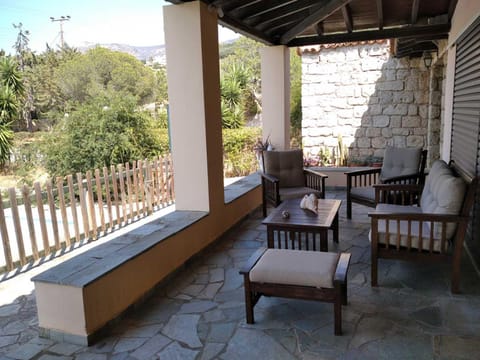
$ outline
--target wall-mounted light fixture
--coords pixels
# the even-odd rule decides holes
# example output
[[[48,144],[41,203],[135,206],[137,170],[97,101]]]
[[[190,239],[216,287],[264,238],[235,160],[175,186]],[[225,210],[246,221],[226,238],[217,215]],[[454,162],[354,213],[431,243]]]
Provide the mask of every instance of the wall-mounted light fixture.
[[[430,67],[432,64],[432,60],[433,60],[430,52],[425,51],[423,54],[423,58],[424,64],[426,68],[430,68]]]

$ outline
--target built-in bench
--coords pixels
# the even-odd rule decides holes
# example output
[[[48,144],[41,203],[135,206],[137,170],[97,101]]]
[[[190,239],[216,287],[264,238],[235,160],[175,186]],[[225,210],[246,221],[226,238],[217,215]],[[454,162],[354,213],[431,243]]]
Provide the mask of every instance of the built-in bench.
[[[185,263],[189,259],[207,246],[260,205],[261,200],[260,177],[256,174],[252,174],[244,180],[228,186],[230,194],[228,201],[221,209],[209,212],[201,211],[175,211],[83,253],[52,268],[34,277],[40,332],[42,336],[62,341],[85,345],[90,345],[101,333],[105,326],[147,295],[157,285]]]

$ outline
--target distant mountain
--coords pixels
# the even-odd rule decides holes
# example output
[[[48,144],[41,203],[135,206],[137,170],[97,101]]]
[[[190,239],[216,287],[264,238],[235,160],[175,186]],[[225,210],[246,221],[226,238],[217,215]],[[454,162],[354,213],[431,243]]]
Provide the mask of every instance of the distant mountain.
[[[147,46],[135,46],[123,44],[114,43],[106,44],[86,43],[82,46],[77,47],[81,52],[85,52],[92,48],[98,46],[110,49],[110,50],[122,52],[127,53],[134,56],[138,59],[145,62],[150,63],[157,63],[165,65],[166,64],[165,45]]]

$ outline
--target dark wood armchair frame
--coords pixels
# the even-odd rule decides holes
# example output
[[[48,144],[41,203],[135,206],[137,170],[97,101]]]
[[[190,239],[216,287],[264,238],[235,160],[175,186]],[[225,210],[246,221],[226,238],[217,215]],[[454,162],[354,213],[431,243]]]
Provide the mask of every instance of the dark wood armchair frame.
[[[379,183],[379,178],[381,171],[381,167],[376,168],[372,168],[347,172],[345,173],[347,177],[347,218],[351,220],[352,214],[352,202],[354,202],[371,207],[375,207],[376,203],[375,201],[356,196],[351,193],[352,188],[359,187],[372,187]],[[427,150],[422,150],[419,171],[418,173],[406,176],[401,176],[381,179],[383,184],[423,184],[425,175],[424,173],[425,169],[427,154]]]
[[[281,203],[280,190],[281,183],[278,178],[269,174],[263,172],[260,173],[262,181],[262,204],[263,216],[266,217],[267,213],[267,204],[270,204],[276,207]],[[325,198],[325,180],[328,176],[308,168],[304,168],[305,186],[314,190],[320,192],[322,200]]]
[[[463,178],[468,185],[467,189],[459,215],[446,215],[422,213],[396,213],[375,211],[368,214],[371,219],[371,286],[378,286],[378,258],[428,262],[451,262],[452,267],[451,282],[451,293],[459,293],[461,259],[463,248],[464,240],[469,221],[470,212],[474,202],[475,194],[479,181],[479,177],[473,178],[454,166],[450,165],[453,171]],[[407,203],[413,199],[419,198],[423,187],[419,185],[380,184],[375,186],[376,197],[381,203],[392,199],[392,195],[401,203]],[[428,245],[422,248],[422,240],[419,248],[412,247],[411,223],[418,222],[421,230],[423,223],[430,223],[430,233],[425,235],[429,236]],[[407,246],[400,246],[400,235],[389,235],[389,229],[399,229],[401,220],[408,222]],[[378,223],[381,219],[386,221],[386,233],[385,244],[379,243],[378,232]],[[434,238],[434,223],[441,228],[440,251],[434,251]],[[457,227],[451,242],[446,239],[446,228],[448,223],[456,223]],[[420,238],[424,235],[420,232]]]
[[[342,305],[347,305],[347,275],[351,254],[343,253],[340,256],[334,276],[333,280],[334,288],[318,288],[314,287],[290,285],[267,283],[250,282],[249,273],[267,249],[259,249],[251,257],[240,271],[244,278],[245,301],[246,311],[246,321],[249,325],[254,323],[254,307],[262,295],[309,300],[314,300],[332,303],[334,304],[334,331],[335,335],[342,335]]]

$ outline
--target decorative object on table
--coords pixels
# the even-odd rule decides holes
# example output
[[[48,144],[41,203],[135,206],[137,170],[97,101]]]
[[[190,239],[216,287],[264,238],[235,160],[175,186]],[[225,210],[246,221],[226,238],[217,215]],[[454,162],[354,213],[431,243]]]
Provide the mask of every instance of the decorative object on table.
[[[312,193],[308,195],[305,195],[302,199],[300,203],[300,207],[303,209],[306,209],[311,211],[315,213],[317,213],[318,205],[318,199],[315,194]]]
[[[282,213],[282,217],[285,219],[288,219],[290,217],[290,213],[288,211],[284,210]]]

